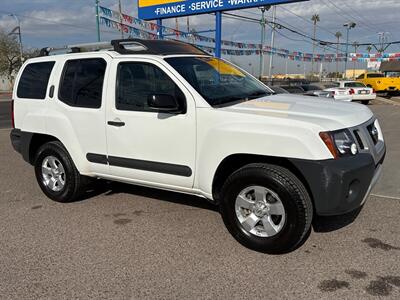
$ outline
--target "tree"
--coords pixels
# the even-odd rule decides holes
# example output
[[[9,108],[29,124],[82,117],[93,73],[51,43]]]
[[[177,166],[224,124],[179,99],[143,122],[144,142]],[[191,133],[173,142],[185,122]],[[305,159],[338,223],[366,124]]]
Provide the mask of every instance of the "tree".
[[[366,49],[369,55],[371,53],[372,49],[373,49],[371,45],[370,45],[366,47]]]
[[[320,22],[320,18],[318,14],[314,14],[311,18],[311,22],[312,21],[314,26],[313,31],[314,29],[313,36],[313,51],[312,68],[312,74],[314,71],[314,59],[316,43],[316,31],[317,23]]]
[[[16,38],[8,35],[3,31],[0,31],[0,75],[6,76],[10,81],[12,81],[17,72],[21,65],[20,50],[18,42]]]
[[[337,32],[336,31],[335,36],[337,39],[336,57],[336,71],[337,75],[339,72],[339,67],[338,69],[339,61],[339,48],[340,38],[342,37],[342,33],[341,32]]]

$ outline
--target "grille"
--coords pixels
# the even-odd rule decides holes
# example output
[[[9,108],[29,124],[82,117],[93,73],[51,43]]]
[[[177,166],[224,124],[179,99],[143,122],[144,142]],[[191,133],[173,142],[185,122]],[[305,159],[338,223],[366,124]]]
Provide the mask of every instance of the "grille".
[[[375,146],[378,143],[379,137],[378,131],[373,122],[372,124],[368,125],[367,128],[369,134],[371,138],[374,143]]]
[[[364,145],[361,138],[358,130],[354,130],[353,132],[356,139],[359,145],[360,149],[365,149]]]

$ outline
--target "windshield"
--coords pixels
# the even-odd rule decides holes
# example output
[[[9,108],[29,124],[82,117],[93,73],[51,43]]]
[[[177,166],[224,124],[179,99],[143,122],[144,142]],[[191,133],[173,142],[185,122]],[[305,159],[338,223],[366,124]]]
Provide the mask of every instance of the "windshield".
[[[211,57],[176,57],[165,59],[170,65],[182,75],[211,106],[223,105],[239,101],[245,101],[261,97],[274,93],[263,84],[232,65],[220,59]]]
[[[349,83],[345,83],[344,86],[347,87],[366,87],[363,83],[359,82],[347,82]]]
[[[384,77],[384,74],[377,73],[373,73],[371,74],[367,74],[367,78],[379,78]]]

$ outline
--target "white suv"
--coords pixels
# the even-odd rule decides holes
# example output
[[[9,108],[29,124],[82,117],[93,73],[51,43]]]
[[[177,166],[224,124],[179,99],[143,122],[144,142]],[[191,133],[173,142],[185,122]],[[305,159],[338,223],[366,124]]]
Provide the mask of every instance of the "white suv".
[[[193,46],[168,40],[115,40],[107,44],[73,46],[67,54],[49,55],[49,49],[42,49],[43,56],[28,60],[19,71],[13,94],[15,126],[11,133],[12,144],[27,162],[33,165],[39,186],[48,197],[58,202],[69,202],[78,198],[88,178],[101,178],[196,195],[218,204],[224,221],[230,233],[241,243],[249,248],[268,253],[280,253],[290,251],[299,246],[309,230],[314,215],[334,215],[343,214],[361,207],[379,176],[385,153],[385,144],[378,121],[367,107],[351,103],[336,103],[295,95],[276,95],[267,87],[246,72],[224,60],[215,58]],[[98,50],[85,52],[91,48]]]

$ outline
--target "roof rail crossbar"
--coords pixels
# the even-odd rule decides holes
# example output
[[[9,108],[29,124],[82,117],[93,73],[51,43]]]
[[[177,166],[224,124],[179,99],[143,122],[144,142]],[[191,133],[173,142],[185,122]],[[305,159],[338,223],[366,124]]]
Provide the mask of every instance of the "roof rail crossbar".
[[[51,54],[49,53],[56,52],[67,53],[71,53],[88,52],[92,51],[109,50],[113,49],[110,42],[100,42],[96,43],[88,43],[82,44],[68,45],[61,47],[48,47],[42,48],[39,55],[42,56],[47,56]]]

